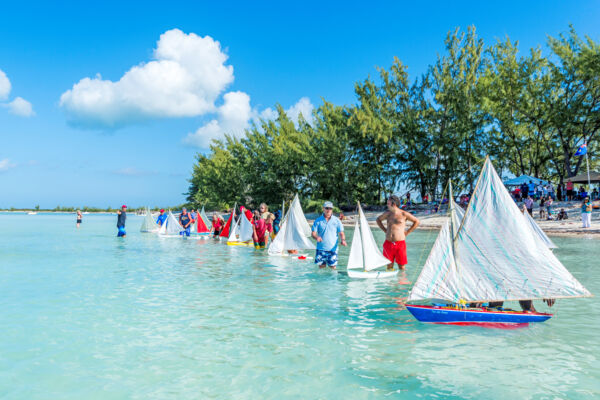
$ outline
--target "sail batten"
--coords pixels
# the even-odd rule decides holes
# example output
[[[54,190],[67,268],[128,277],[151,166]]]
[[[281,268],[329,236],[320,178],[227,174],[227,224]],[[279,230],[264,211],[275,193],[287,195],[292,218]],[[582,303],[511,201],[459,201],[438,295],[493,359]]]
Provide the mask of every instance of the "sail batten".
[[[584,297],[592,295],[569,272],[555,256],[544,241],[536,234],[510,196],[488,158],[483,168],[468,208],[463,217],[456,235],[452,238],[451,227],[460,217],[455,206],[451,203],[451,219],[441,230],[421,273],[410,294],[409,300],[432,299],[475,301],[496,301],[551,298]]]

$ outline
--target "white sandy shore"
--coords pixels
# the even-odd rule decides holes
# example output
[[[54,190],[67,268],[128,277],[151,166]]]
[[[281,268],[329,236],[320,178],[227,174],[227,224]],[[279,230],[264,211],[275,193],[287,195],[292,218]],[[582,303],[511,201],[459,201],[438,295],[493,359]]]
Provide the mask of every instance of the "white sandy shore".
[[[539,215],[539,205],[535,204],[533,215],[535,220],[545,233],[551,236],[579,236],[583,235],[594,238],[600,238],[600,210],[594,210],[592,214],[592,226],[586,229],[582,228],[581,214],[580,209],[580,202],[559,202],[552,205],[554,216],[562,207],[568,212],[569,219],[561,221],[553,220],[540,220]],[[435,214],[425,211],[421,211],[412,213],[420,219],[421,223],[418,229],[440,229],[443,224],[448,218],[442,214]],[[382,212],[365,212],[366,217],[371,227],[376,227],[376,219]],[[344,226],[353,226],[356,213],[352,212],[345,214]],[[310,223],[317,216],[314,214],[307,214]]]

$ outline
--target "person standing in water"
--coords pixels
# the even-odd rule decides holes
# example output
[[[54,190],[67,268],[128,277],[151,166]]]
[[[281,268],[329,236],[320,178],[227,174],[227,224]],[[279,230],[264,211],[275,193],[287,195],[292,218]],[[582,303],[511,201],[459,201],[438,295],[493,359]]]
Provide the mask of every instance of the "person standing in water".
[[[76,224],[77,228],[79,228],[81,223],[82,223],[82,214],[80,210],[77,210],[77,215]]]
[[[193,221],[189,213],[187,213],[186,207],[182,208],[182,212],[179,217],[179,221],[181,225],[184,230],[179,234],[181,235],[190,236],[190,231],[191,225]]]
[[[404,270],[407,263],[407,255],[405,238],[419,226],[420,221],[409,212],[400,209],[401,201],[397,196],[391,195],[387,201],[388,210],[382,214],[377,219],[377,224],[382,231],[386,233],[386,239],[383,245],[383,255],[391,262],[386,269],[393,270],[394,262],[398,264],[400,270]],[[406,231],[406,221],[412,222],[411,227]],[[386,227],[382,222],[386,221]]]
[[[123,205],[121,209],[117,211],[118,218],[117,219],[118,237],[126,237],[125,225],[126,219],[126,212],[127,206]]]
[[[167,216],[164,209],[161,209],[160,212],[159,216],[157,218],[156,222],[160,228],[163,224],[164,224],[167,219]]]
[[[326,201],[323,206],[323,214],[314,221],[312,228],[312,236],[317,242],[315,262],[321,268],[328,266],[332,269],[336,269],[338,258],[338,237],[341,238],[341,245],[347,246],[343,226],[339,218],[333,215],[333,205],[331,201]]]

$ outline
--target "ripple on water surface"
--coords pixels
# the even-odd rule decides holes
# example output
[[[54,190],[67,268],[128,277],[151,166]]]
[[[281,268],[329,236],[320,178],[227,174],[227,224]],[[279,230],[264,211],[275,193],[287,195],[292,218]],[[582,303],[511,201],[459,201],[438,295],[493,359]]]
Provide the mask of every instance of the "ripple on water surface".
[[[138,233],[141,217],[129,216],[127,239],[115,238],[115,216],[86,215],[81,229],[74,229],[74,215],[35,215],[0,214],[0,299],[3,339],[0,344],[0,397],[9,399],[66,398],[88,399],[277,398],[471,398],[476,399],[537,398],[598,398],[600,394],[597,332],[600,328],[600,315],[592,299],[562,300],[554,307],[555,317],[547,323],[512,331],[424,325],[415,321],[402,305],[410,287],[397,280],[383,281],[351,280],[343,273],[348,249],[341,249],[339,272],[321,271],[309,261],[268,257],[266,253],[247,248],[229,247],[214,241],[162,238]],[[596,259],[600,257],[597,241],[556,238],[558,257],[592,293],[600,293]],[[408,238],[410,266],[404,278],[413,283],[437,234],[419,230]],[[383,238],[378,231],[375,236],[380,244]]]

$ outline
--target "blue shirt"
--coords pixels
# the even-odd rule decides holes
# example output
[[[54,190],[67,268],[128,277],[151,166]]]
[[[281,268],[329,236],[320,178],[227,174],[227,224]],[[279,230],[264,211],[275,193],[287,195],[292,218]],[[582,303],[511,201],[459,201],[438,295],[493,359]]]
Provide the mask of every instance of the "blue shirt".
[[[158,216],[156,223],[161,225],[162,226],[166,220],[167,218],[167,214],[163,214]]]
[[[533,194],[535,191],[535,185],[533,183],[529,183],[531,184],[528,184],[528,189],[530,194]]]
[[[322,242],[317,242],[317,250],[333,251],[337,251],[339,233],[344,231],[342,223],[336,216],[332,215],[328,222],[322,214],[313,222],[312,231],[317,233],[322,239]]]

